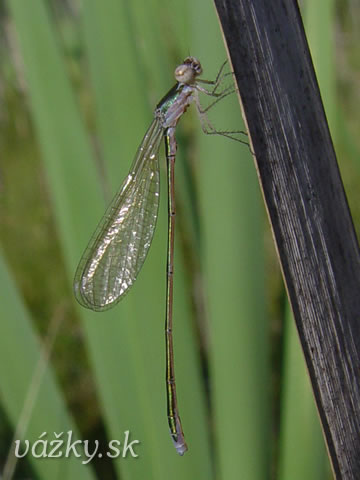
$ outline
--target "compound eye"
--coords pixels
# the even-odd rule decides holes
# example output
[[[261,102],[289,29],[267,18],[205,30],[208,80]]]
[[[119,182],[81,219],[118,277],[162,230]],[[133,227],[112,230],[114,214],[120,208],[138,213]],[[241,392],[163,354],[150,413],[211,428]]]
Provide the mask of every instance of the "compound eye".
[[[175,71],[175,77],[178,82],[189,84],[194,83],[196,77],[202,73],[202,68],[200,63],[198,59],[194,57],[186,57],[181,65],[178,66]]]
[[[202,72],[202,68],[200,62],[197,60],[196,59],[193,63],[193,68],[197,75],[200,75]]]
[[[186,84],[191,83],[193,82],[195,77],[194,72],[194,71],[191,66],[191,65],[185,63],[183,64],[178,66],[175,70],[175,78],[178,82]]]

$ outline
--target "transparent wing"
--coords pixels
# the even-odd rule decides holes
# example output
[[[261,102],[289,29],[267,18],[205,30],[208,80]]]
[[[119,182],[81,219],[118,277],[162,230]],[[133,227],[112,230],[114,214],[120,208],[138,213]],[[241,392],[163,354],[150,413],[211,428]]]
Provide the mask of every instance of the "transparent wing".
[[[94,233],[82,257],[76,272],[74,282],[75,295],[79,303],[86,307],[97,311],[108,309],[118,302],[127,292],[135,280],[143,264],[152,240],[157,218],[159,199],[159,169],[158,152],[163,132],[159,119],[155,119],[150,126],[137,152],[129,173],[119,191],[114,198]]]

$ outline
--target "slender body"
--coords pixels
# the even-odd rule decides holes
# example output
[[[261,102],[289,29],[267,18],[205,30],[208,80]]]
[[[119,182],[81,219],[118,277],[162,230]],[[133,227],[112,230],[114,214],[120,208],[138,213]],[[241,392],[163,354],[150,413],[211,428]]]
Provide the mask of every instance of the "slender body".
[[[168,237],[167,260],[167,276],[166,299],[165,339],[166,343],[166,377],[167,399],[167,412],[170,431],[175,447],[180,455],[186,452],[187,448],[178,411],[177,402],[174,362],[172,325],[173,311],[173,290],[174,268],[174,245],[175,223],[176,210],[175,203],[174,176],[176,148],[175,131],[175,127],[169,127],[165,134],[165,143],[167,163],[168,204]]]
[[[99,224],[81,259],[75,275],[74,286],[75,295],[80,304],[95,311],[102,311],[112,307],[124,297],[135,280],[144,262],[153,237],[158,212],[159,196],[159,171],[158,152],[162,137],[164,137],[167,163],[168,197],[168,240],[167,263],[166,318],[165,322],[167,410],[170,433],[176,449],[181,456],[187,449],[178,411],[175,378],[172,327],[174,260],[175,203],[174,180],[174,169],[177,146],[175,136],[177,122],[192,102],[196,104],[205,133],[228,135],[235,132],[216,132],[204,116],[206,111],[202,111],[197,97],[199,91],[216,98],[213,104],[230,93],[229,89],[215,93],[222,78],[222,67],[215,81],[200,80],[196,78],[202,73],[201,64],[195,57],[188,57],[175,70],[176,84],[158,104],[154,113],[154,119],[144,137],[128,175]],[[199,82],[214,86],[210,92],[202,87]]]

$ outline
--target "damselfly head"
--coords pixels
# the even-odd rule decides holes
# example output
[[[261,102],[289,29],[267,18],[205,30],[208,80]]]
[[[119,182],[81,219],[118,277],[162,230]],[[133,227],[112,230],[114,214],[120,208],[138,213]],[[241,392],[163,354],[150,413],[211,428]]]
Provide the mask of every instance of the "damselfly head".
[[[193,57],[187,57],[183,62],[183,64],[179,65],[175,70],[175,78],[178,82],[186,84],[191,84],[195,82],[197,76],[202,74],[202,70],[201,63],[197,58]]]

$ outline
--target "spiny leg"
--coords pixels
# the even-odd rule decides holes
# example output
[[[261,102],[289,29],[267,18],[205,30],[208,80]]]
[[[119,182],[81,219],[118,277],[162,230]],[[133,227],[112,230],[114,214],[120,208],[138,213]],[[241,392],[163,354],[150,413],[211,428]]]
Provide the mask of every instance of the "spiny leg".
[[[209,85],[213,85],[214,87],[211,93],[214,94],[219,86],[223,80],[224,77],[228,75],[228,73],[223,73],[224,68],[228,61],[227,59],[222,65],[219,70],[215,79],[216,80],[197,79],[197,82]]]
[[[250,146],[248,142],[239,138],[236,137],[236,135],[247,135],[247,133],[242,131],[220,131],[216,130],[214,126],[210,123],[208,119],[206,119],[207,121],[207,125],[202,121],[202,117],[200,117],[201,124],[203,132],[207,135],[217,135],[225,137],[238,142],[245,145],[250,148]]]
[[[197,83],[201,83],[209,85],[214,85],[214,87],[212,90],[208,90],[204,89],[204,93],[205,93],[211,96],[217,96],[216,91],[223,81],[225,77],[230,76],[228,75],[233,75],[233,72],[223,72],[225,66],[228,62],[228,60],[226,60],[222,65],[219,70],[215,79],[215,80],[197,79]]]
[[[236,92],[238,90],[237,89],[231,86],[230,86],[226,88],[221,92],[217,94],[213,94],[205,89],[197,85],[197,90],[212,97],[215,97],[216,99],[206,107],[204,109],[201,105],[199,101],[198,102],[198,110],[201,114],[205,113],[221,100],[226,97]]]
[[[223,96],[217,97],[215,101],[210,104],[209,106],[204,109],[202,107],[199,100],[198,95],[194,95],[195,104],[199,115],[201,126],[204,133],[208,135],[218,135],[226,137],[239,142],[248,146],[249,148],[249,142],[240,139],[235,135],[243,135],[247,136],[247,133],[243,131],[218,131],[212,124],[209,119],[207,115],[207,111],[215,105],[216,103],[232,93],[233,91],[223,93]]]

